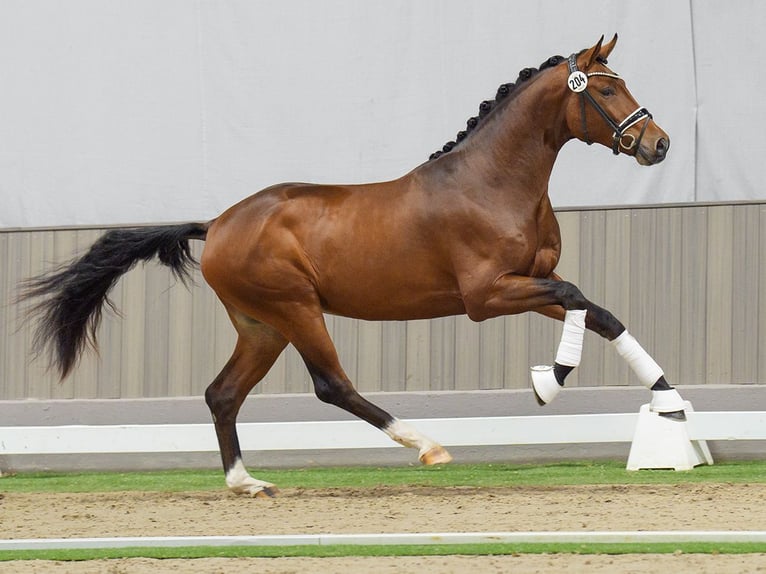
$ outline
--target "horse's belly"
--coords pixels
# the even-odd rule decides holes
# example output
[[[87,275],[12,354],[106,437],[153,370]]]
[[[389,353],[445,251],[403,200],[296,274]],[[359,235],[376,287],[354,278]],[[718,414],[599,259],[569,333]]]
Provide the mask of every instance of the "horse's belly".
[[[332,314],[368,320],[402,320],[425,319],[466,313],[462,298],[457,290],[441,286],[417,284],[416,282],[399,283],[383,280],[375,281],[365,281],[363,277],[352,282],[338,281],[337,276],[332,285],[320,290],[319,294],[325,311]]]

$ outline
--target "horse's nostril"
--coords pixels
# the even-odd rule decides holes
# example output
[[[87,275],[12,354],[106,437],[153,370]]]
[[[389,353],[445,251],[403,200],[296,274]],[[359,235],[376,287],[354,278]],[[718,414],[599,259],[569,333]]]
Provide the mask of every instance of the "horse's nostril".
[[[664,156],[667,152],[669,148],[669,142],[664,138],[660,138],[656,144],[656,152],[660,155]]]

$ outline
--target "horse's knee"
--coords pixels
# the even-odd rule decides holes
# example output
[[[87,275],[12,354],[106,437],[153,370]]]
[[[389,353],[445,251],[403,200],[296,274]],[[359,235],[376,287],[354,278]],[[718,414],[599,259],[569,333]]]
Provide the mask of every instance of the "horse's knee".
[[[559,281],[556,285],[556,294],[560,301],[561,306],[567,310],[586,309],[589,302],[577,286],[570,282],[566,281]]]
[[[584,309],[588,311],[586,318],[586,324],[587,328],[607,339],[612,340],[621,334],[625,329],[621,322],[609,311],[592,303],[587,299],[576,285],[566,281],[560,281],[556,287],[561,306],[567,310]]]

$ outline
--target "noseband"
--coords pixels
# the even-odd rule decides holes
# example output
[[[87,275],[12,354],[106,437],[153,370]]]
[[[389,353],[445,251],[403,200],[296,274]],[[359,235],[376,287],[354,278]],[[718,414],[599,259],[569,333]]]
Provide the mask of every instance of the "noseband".
[[[568,85],[571,91],[581,94],[581,114],[585,141],[589,146],[593,143],[589,137],[585,113],[585,101],[587,100],[604,119],[613,131],[613,142],[612,149],[614,154],[618,156],[620,146],[627,151],[635,149],[634,154],[638,152],[641,140],[652,117],[651,113],[645,107],[640,107],[618,124],[612,119],[587,90],[588,78],[595,76],[604,76],[619,79],[617,74],[602,72],[593,72],[586,74],[578,69],[576,59],[576,54],[572,54],[568,59],[569,72]],[[646,119],[638,137],[625,133],[630,128],[643,119]],[[622,141],[626,138],[631,138],[628,142]]]

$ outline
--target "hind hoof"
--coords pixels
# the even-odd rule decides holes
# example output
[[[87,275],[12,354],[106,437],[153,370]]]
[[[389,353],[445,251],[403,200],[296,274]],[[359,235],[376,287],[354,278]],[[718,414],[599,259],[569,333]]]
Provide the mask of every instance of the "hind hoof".
[[[452,457],[447,450],[440,446],[435,446],[419,456],[420,462],[425,465],[429,465],[445,464],[452,461]]]
[[[269,487],[265,487],[251,495],[255,498],[276,498],[279,494],[279,489],[274,486]]]

